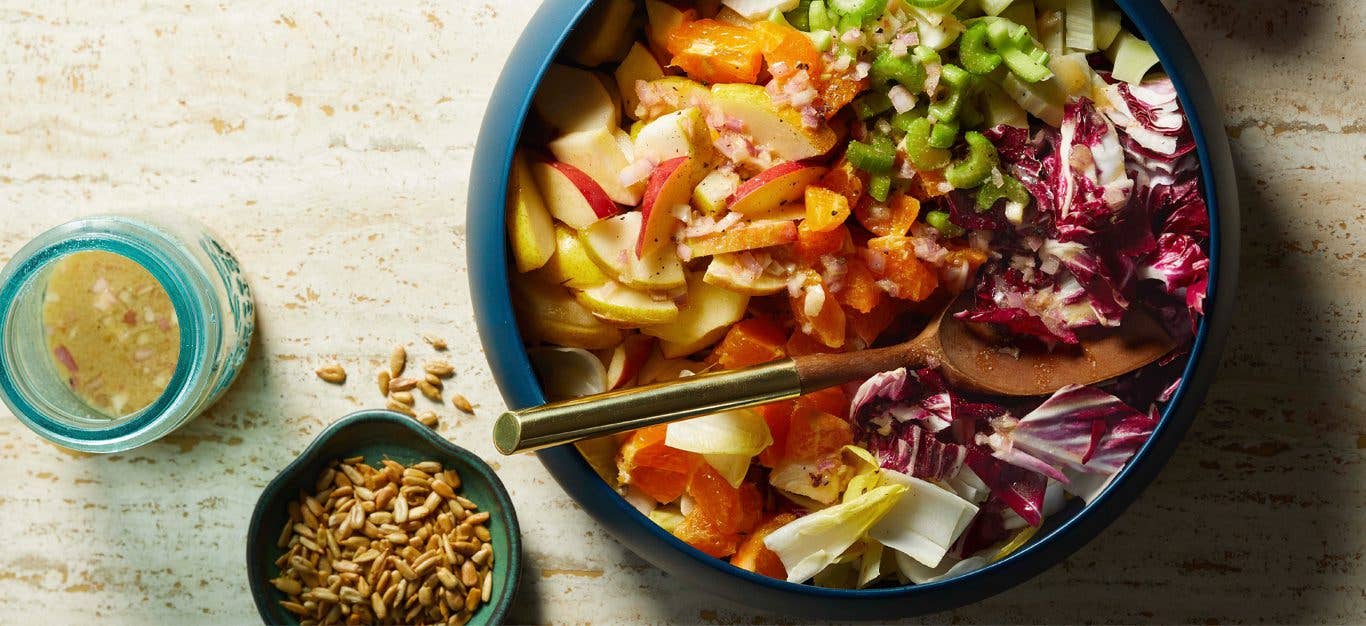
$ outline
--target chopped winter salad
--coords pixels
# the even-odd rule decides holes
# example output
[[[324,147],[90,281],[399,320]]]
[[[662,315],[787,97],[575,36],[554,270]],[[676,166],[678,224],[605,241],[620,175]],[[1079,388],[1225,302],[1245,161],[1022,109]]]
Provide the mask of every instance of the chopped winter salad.
[[[989,330],[1002,350],[1068,350],[1089,334],[1120,326],[1128,310],[1144,306],[1186,347],[1204,306],[1209,228],[1192,134],[1175,92],[1148,44],[1125,29],[1120,11],[1104,0],[735,0],[684,2],[612,0],[597,2],[539,88],[511,174],[507,213],[517,315],[551,394],[590,393],[819,352],[854,351],[911,337],[947,302],[968,289],[974,298],[962,318]],[[726,412],[580,444],[588,461],[635,506],[685,543],[738,567],[789,581],[844,588],[936,580],[976,569],[1016,551],[1071,498],[1092,499],[1148,439],[1179,380],[1186,350],[1100,387],[1066,387],[1047,399],[1013,400],[962,393],[932,369],[886,372],[866,381],[748,410]]]

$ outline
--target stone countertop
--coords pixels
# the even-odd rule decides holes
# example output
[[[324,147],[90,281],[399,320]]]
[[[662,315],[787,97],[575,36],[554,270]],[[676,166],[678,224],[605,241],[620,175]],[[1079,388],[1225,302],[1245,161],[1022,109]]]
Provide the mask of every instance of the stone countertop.
[[[451,385],[478,406],[475,418],[444,410],[440,432],[495,462],[519,505],[528,559],[517,622],[760,622],[749,612],[687,589],[621,548],[566,497],[532,457],[501,458],[491,448],[487,428],[501,401],[476,345],[464,261],[466,178],[482,110],[517,33],[535,10],[534,2],[395,2],[301,3],[129,2],[91,0],[75,3],[6,2],[0,12],[0,262],[43,229],[84,214],[165,207],[197,216],[220,233],[250,274],[259,312],[259,336],[244,374],[224,400],[172,437],[129,453],[97,457],[68,453],[44,443],[7,415],[0,419],[0,462],[9,467],[0,501],[0,622],[108,620],[115,623],[250,623],[257,619],[247,591],[242,551],[247,519],[261,489],[327,422],[377,401],[368,378],[396,342],[419,348],[421,333],[439,334],[455,345],[459,372]],[[974,606],[925,620],[965,622],[1359,622],[1366,618],[1366,375],[1366,246],[1366,38],[1366,3],[1349,0],[1167,0],[1205,66],[1223,105],[1241,182],[1244,246],[1238,312],[1220,375],[1194,428],[1170,465],[1121,520],[1065,562],[1028,583]],[[334,360],[348,367],[354,381],[341,389],[315,379],[313,369]]]

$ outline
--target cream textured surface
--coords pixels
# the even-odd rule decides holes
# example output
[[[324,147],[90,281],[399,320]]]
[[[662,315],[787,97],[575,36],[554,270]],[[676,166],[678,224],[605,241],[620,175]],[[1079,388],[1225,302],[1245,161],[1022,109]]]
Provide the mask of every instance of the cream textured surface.
[[[522,517],[528,562],[518,621],[760,623],[749,612],[694,592],[623,550],[562,493],[533,458],[497,458],[487,428],[501,401],[476,344],[464,263],[466,177],[483,107],[514,38],[536,9],[533,2],[362,0],[338,3],[89,0],[58,3],[6,0],[0,11],[0,262],[41,230],[81,214],[160,207],[191,213],[218,230],[249,272],[259,308],[259,335],[248,368],[226,399],[173,437],[127,454],[83,457],[49,447],[8,415],[0,417],[0,463],[7,469],[0,497],[0,623],[106,620],[116,623],[249,623],[257,619],[246,591],[242,539],[258,491],[326,424],[346,412],[378,403],[368,377],[396,341],[417,345],[422,332],[444,335],[461,358],[454,384],[479,406],[474,419],[446,410],[441,432],[499,464]],[[1063,564],[1007,593],[932,621],[991,622],[1360,622],[1366,615],[1366,375],[1366,210],[1366,3],[1349,0],[1168,0],[1223,100],[1241,177],[1245,248],[1234,338],[1200,419],[1171,464],[1121,521]],[[343,390],[321,383],[311,372],[333,359],[346,365],[354,378]]]

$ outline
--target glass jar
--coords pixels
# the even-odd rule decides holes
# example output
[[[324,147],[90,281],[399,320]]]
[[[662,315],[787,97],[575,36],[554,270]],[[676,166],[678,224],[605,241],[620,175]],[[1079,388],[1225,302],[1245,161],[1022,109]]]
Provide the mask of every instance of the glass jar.
[[[237,260],[198,223],[174,214],[110,215],[78,219],[44,232],[19,251],[0,273],[0,397],[26,426],[51,442],[74,450],[108,453],[130,449],[162,437],[188,422],[219,398],[236,377],[245,360],[254,329],[254,305]],[[44,318],[44,303],[55,264],[75,253],[108,252],[138,264],[160,284],[169,298],[179,336],[179,354],[164,391],[147,406],[113,418],[93,409],[75,392],[52,358]]]

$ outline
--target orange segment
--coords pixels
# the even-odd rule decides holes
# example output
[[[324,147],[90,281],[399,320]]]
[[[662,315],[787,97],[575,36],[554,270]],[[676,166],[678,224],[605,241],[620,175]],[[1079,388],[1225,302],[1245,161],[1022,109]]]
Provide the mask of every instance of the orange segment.
[[[840,110],[854,99],[864,90],[868,87],[868,80],[854,80],[844,77],[839,77],[827,82],[822,89],[819,107],[827,119],[833,118]]]
[[[894,236],[905,236],[918,217],[920,210],[920,200],[903,193],[897,193],[891,197],[886,205],[871,203],[863,203],[856,207],[855,212],[856,220],[877,237]]]
[[[647,495],[661,503],[673,502],[685,492],[691,476],[702,461],[700,455],[670,448],[664,444],[667,425],[659,425],[636,430],[630,434],[618,454],[617,463],[620,482],[635,486]]]
[[[764,44],[763,56],[770,68],[778,63],[784,64],[792,70],[806,70],[813,80],[818,79],[822,73],[824,66],[820,52],[807,35],[791,27],[771,22],[762,21],[755,24],[755,29],[762,36]]]
[[[881,237],[868,240],[868,250],[882,255],[882,266],[881,277],[890,281],[895,287],[894,297],[915,302],[926,300],[935,292],[939,283],[937,273],[929,266],[916,257],[911,239],[903,237]]]
[[[667,47],[673,57],[671,65],[678,67],[694,79],[706,83],[754,83],[757,79],[763,63],[764,39],[754,30],[709,19],[682,23],[670,32]]]
[[[796,519],[794,515],[786,512],[769,518],[762,523],[740,544],[730,562],[737,567],[777,579],[786,579],[787,574],[780,558],[765,546],[764,540],[771,532]]]
[[[826,454],[834,452],[853,442],[852,428],[846,420],[820,410],[799,407],[792,416],[786,442],[785,460],[801,462],[814,460]]]
[[[846,393],[839,387],[831,387],[825,389],[817,390],[801,396],[794,400],[794,411],[809,410],[824,412],[842,418],[847,417],[850,405],[850,401]]]
[[[817,186],[808,186],[805,191],[806,219],[803,223],[813,230],[823,232],[831,231],[843,224],[850,214],[850,202],[845,196],[829,189]]]
[[[828,347],[816,339],[809,336],[799,329],[792,334],[785,347],[789,356],[797,356],[821,353],[833,353],[840,352],[840,349]]]
[[[786,333],[774,323],[764,318],[749,318],[731,327],[714,352],[714,358],[723,369],[736,369],[776,360],[785,357],[784,344],[786,340]]]
[[[831,348],[839,348],[844,345],[845,339],[846,318],[841,306],[834,295],[827,291],[821,307],[815,315],[807,315],[806,310],[807,291],[789,299],[793,316],[799,330],[815,339],[825,346]],[[816,287],[808,287],[808,290]]]
[[[885,292],[876,284],[878,277],[870,270],[862,259],[855,257],[846,259],[847,270],[842,281],[842,288],[836,295],[837,299],[848,309],[847,313],[867,313],[875,309],[882,301]]]
[[[896,317],[896,308],[891,301],[883,300],[880,304],[867,313],[862,313],[856,310],[847,311],[848,324],[850,331],[867,345],[872,345],[885,330],[890,327]]]
[[[846,159],[842,158],[819,180],[819,186],[837,193],[845,197],[850,206],[858,206],[865,187],[865,174],[855,168]]]
[[[819,263],[822,256],[835,253],[842,249],[849,234],[847,228],[842,225],[835,226],[832,230],[822,231],[811,226],[811,221],[807,219],[799,223],[797,230],[797,240],[794,244],[793,248],[798,257],[808,265],[815,266]]]
[[[763,405],[757,409],[763,417],[769,428],[772,437],[773,443],[756,457],[756,461],[761,465],[771,468],[776,467],[783,456],[792,413],[795,407],[795,402],[791,400],[786,400]]]

